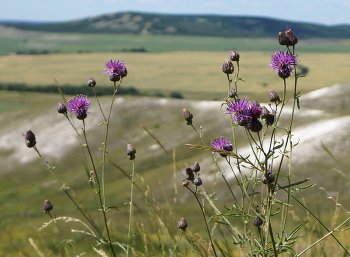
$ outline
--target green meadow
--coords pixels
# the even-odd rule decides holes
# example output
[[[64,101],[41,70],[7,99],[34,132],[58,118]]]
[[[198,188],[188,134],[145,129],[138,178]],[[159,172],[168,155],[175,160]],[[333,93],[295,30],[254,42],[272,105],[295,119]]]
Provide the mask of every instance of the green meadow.
[[[123,81],[122,86],[132,86],[143,92],[180,92],[185,100],[123,96],[117,101],[111,126],[111,141],[108,156],[106,191],[107,199],[120,208],[109,211],[113,239],[125,242],[129,210],[124,205],[128,201],[130,185],[129,179],[121,170],[130,173],[131,165],[125,153],[125,145],[134,141],[137,149],[137,183],[167,222],[156,227],[151,221],[161,219],[150,215],[149,205],[139,191],[135,196],[135,219],[153,233],[149,239],[150,245],[157,246],[174,244],[168,237],[160,244],[158,237],[167,227],[173,235],[179,237],[177,222],[183,215],[189,220],[192,234],[203,233],[203,224],[198,223],[199,209],[181,186],[182,177],[176,167],[184,174],[184,168],[208,157],[209,153],[187,148],[184,143],[201,143],[194,132],[183,122],[182,109],[191,107],[199,113],[195,115],[196,126],[204,125],[204,138],[208,141],[222,133],[223,124],[229,124],[229,120],[216,121],[223,111],[215,112],[209,107],[212,102],[198,102],[193,100],[223,100],[227,93],[227,76],[221,72],[221,65],[233,49],[240,52],[240,76],[243,81],[239,84],[240,96],[266,102],[268,89],[282,92],[281,79],[268,67],[271,53],[282,49],[275,39],[235,39],[231,38],[130,35],[49,33],[9,30],[0,35],[0,77],[2,83],[22,83],[43,86],[55,84],[83,85],[91,77],[95,78],[98,86],[113,87],[103,71],[105,61],[112,59],[126,61],[128,75]],[[98,222],[97,199],[92,195],[86,174],[90,171],[84,165],[80,144],[70,145],[75,135],[68,122],[56,112],[56,104],[63,99],[57,94],[0,91],[0,116],[2,123],[0,132],[10,147],[0,149],[1,156],[7,161],[1,172],[0,215],[2,230],[0,240],[5,243],[0,248],[0,256],[34,256],[38,253],[28,238],[33,239],[41,251],[50,256],[73,256],[64,245],[66,237],[73,239],[79,252],[88,251],[96,242],[79,233],[71,233],[70,229],[84,229],[74,224],[59,224],[60,232],[52,225],[39,233],[36,229],[49,220],[48,216],[42,213],[41,204],[46,198],[53,202],[55,216],[70,216],[84,219],[60,190],[61,185],[56,182],[46,168],[46,161],[53,165],[58,179],[71,187],[74,197]],[[315,40],[298,43],[297,48],[301,65],[307,68],[307,76],[299,79],[298,86],[302,95],[314,90],[338,84],[350,83],[350,40]],[[311,200],[310,206],[329,226],[344,216],[339,213],[339,206],[330,201],[326,202],[326,197],[319,187],[331,188],[334,184],[341,193],[340,200],[348,203],[347,190],[350,179],[343,179],[341,174],[334,175],[333,180],[314,175],[330,173],[317,160],[313,160],[314,166],[308,168],[302,176],[316,177],[318,187],[313,189],[310,194],[299,193],[300,199]],[[100,147],[104,129],[96,124],[102,121],[94,117],[98,111],[96,99],[92,99],[93,111],[86,121],[90,127],[91,143],[97,162],[101,161]],[[306,235],[296,247],[301,250],[325,234],[317,222],[313,221],[301,231]],[[37,135],[38,147],[47,157],[39,159],[33,149],[27,149],[20,133],[32,128]],[[331,252],[343,254],[330,237],[319,250],[310,251],[309,256],[326,256]],[[220,182],[211,188],[205,180],[204,184],[209,193],[215,193],[221,209],[225,211],[226,192],[222,192]],[[296,207],[292,214],[295,225],[307,215],[306,210]],[[12,53],[31,50],[40,51],[47,50],[48,54],[17,55]],[[213,163],[203,165],[203,173],[214,168]],[[101,97],[100,101],[105,109],[110,97]],[[348,238],[344,233],[338,237],[342,243],[347,244]],[[183,257],[191,249],[184,243]],[[167,153],[160,148],[155,138],[166,147]],[[150,136],[141,124],[154,133]],[[132,52],[143,48],[147,52]],[[11,139],[6,133],[14,132]],[[34,157],[31,162],[25,159]],[[300,126],[308,121],[302,120]]]
[[[223,62],[229,55],[228,51],[216,52],[182,52],[144,53],[96,53],[41,55],[8,55],[0,57],[0,76],[3,83],[25,83],[29,85],[50,85],[55,84],[55,80],[60,84],[82,85],[91,77],[95,78],[99,86],[106,86],[104,70],[104,62],[111,59],[123,60],[127,65],[130,76],[124,82],[123,86],[132,86],[143,92],[155,91],[168,93],[174,91],[180,92],[185,98],[210,100],[217,99],[226,91],[225,87],[227,79],[220,70]],[[347,70],[350,65],[350,54],[344,53],[303,53],[299,58],[300,63],[308,70],[306,77],[301,79],[299,83],[303,93],[335,84],[347,83],[350,79]],[[240,76],[244,81],[241,91],[250,96],[257,97],[262,93],[280,87],[280,79],[271,70],[268,66],[270,59],[271,52],[253,51],[241,51],[241,65]]]

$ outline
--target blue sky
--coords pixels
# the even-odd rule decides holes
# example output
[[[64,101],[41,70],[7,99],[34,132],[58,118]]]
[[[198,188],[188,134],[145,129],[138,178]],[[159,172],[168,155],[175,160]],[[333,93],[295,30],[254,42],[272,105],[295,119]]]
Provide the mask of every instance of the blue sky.
[[[139,0],[46,0],[0,0],[0,20],[5,20],[50,21],[67,21],[96,16],[102,14],[106,14],[124,11],[134,11],[158,13],[179,14],[207,14],[230,15],[238,15],[268,17],[294,21],[301,21],[328,25],[343,24],[350,24],[350,0],[318,0],[320,1],[306,0],[280,1],[274,0],[254,0],[252,1],[244,0]]]

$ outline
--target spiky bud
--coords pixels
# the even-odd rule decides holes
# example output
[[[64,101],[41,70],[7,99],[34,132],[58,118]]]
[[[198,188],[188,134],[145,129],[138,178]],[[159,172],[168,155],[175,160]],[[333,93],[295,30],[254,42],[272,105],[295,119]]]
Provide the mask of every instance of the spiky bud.
[[[25,142],[28,148],[34,147],[36,144],[36,138],[34,133],[30,130],[28,130],[25,135],[22,133],[25,139]]]
[[[179,222],[178,223],[178,228],[182,230],[184,232],[186,231],[187,227],[187,222],[185,218],[181,218]]]
[[[289,40],[285,33],[281,32],[279,32],[278,35],[278,40],[280,45],[289,45]]]
[[[189,183],[189,181],[185,180],[182,181],[182,186],[184,187],[188,187]]]
[[[196,178],[193,180],[193,184],[196,186],[198,186],[202,185],[202,180],[200,178]]]
[[[57,109],[58,113],[63,114],[67,114],[67,109],[66,105],[60,102],[57,104]]]
[[[294,33],[289,27],[285,33],[289,40],[289,42],[288,46],[293,46],[297,44],[298,43],[298,39]]]
[[[273,183],[275,179],[275,175],[272,173],[270,172],[272,171],[267,171],[262,177],[262,182],[265,184],[269,183],[269,184]]]
[[[186,179],[192,181],[194,180],[194,174],[193,170],[189,167],[187,167],[186,170]]]
[[[92,78],[89,78],[89,79],[87,83],[88,87],[95,87],[96,85],[96,80]]]
[[[233,61],[239,62],[240,56],[238,52],[237,54],[237,52],[232,50],[231,52],[230,50],[230,60]]]
[[[256,226],[261,227],[259,226],[263,225],[263,221],[260,216],[256,216],[253,220],[253,225]]]
[[[53,208],[53,206],[49,200],[45,200],[43,204],[43,207],[44,213],[49,213]]]
[[[187,109],[183,109],[183,113],[184,117],[185,120],[187,125],[192,125],[193,114],[189,111]]]
[[[196,172],[196,173],[200,171],[200,166],[198,162],[195,162],[193,166],[193,171]]]
[[[226,59],[223,64],[222,67],[222,71],[226,74],[232,74],[234,72],[234,68],[233,64],[230,60]]]
[[[237,95],[237,93],[235,89],[230,89],[228,92],[228,96],[231,98],[235,98]]]
[[[134,160],[135,159],[136,149],[130,144],[128,144],[126,148],[126,152],[129,157],[130,160]]]
[[[274,90],[270,90],[269,93],[269,98],[270,102],[275,102],[276,104],[276,102],[280,103],[281,101],[280,97]]]

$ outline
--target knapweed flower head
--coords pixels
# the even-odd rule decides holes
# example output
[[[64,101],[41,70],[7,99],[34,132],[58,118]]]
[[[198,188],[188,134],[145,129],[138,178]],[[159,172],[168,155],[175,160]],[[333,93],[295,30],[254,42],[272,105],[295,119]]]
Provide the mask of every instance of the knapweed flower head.
[[[226,137],[218,137],[211,141],[211,147],[216,149],[221,150],[230,151],[230,153],[233,149],[232,144]],[[223,157],[226,157],[226,155],[221,153],[220,155]]]
[[[126,64],[121,61],[110,60],[105,63],[105,69],[104,73],[108,74],[109,75],[111,80],[114,81],[119,81],[121,77],[122,78],[127,76],[127,70],[125,65]]]
[[[67,103],[67,109],[69,112],[73,112],[76,117],[80,120],[84,120],[87,116],[88,110],[90,106],[90,100],[84,95],[77,95],[79,96],[75,96],[69,99]]]
[[[241,126],[246,126],[250,124],[252,120],[253,119],[257,119],[260,117],[262,109],[259,103],[255,101],[249,101],[245,99],[241,100],[241,99],[236,100],[238,101],[234,101],[228,102],[228,106],[227,108],[228,114],[232,114],[235,122],[236,123]]]
[[[269,66],[274,70],[272,71],[278,71],[279,78],[280,77],[284,79],[289,77],[292,72],[294,67],[293,66],[297,65],[297,57],[292,54],[288,51],[284,52],[282,50],[278,52],[274,52],[271,56],[271,62]]]

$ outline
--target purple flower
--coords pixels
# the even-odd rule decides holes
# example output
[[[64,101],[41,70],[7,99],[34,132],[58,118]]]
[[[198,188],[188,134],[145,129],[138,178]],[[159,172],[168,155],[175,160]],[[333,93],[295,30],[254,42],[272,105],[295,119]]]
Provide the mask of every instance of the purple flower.
[[[232,143],[225,137],[218,137],[211,141],[211,147],[220,150],[231,151],[233,150]],[[223,154],[219,154],[223,157],[227,156],[224,154]]]
[[[250,124],[252,120],[253,119],[257,119],[260,117],[262,110],[260,105],[258,102],[254,101],[251,102],[245,99],[242,100],[238,99],[239,100],[235,101],[228,102],[228,106],[227,108],[228,114],[232,114],[234,115],[234,119],[237,124],[241,126],[246,126]]]
[[[293,66],[297,65],[297,57],[293,55],[287,51],[285,52],[281,50],[280,52],[274,52],[271,56],[271,62],[269,66],[274,70],[272,71],[278,71],[278,75],[282,78],[288,78],[293,70]]]
[[[77,95],[79,96],[75,96],[69,99],[67,103],[67,110],[70,112],[74,112],[74,113],[78,119],[83,120],[87,117],[88,109],[90,106],[90,100],[87,99],[87,96],[81,95]]]
[[[105,63],[105,71],[102,73],[105,73],[109,75],[111,77],[118,77],[119,79],[124,77],[127,76],[127,70],[125,65],[126,64],[121,61],[110,60]]]

